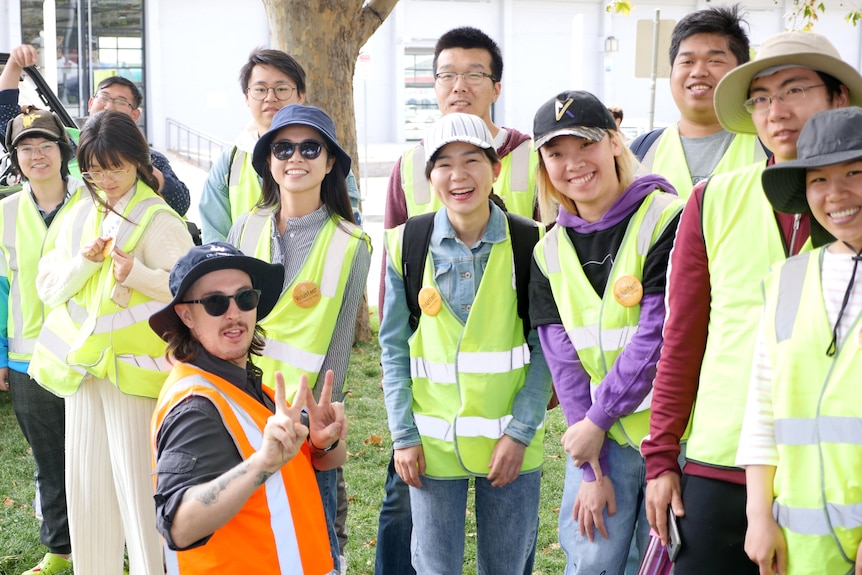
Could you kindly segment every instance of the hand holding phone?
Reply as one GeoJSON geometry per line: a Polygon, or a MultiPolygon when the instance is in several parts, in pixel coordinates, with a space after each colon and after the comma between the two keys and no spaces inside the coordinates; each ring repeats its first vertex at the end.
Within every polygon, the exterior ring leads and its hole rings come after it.
{"type": "Polygon", "coordinates": [[[668,551],[668,555],[671,561],[675,562],[680,550],[682,542],[676,516],[673,511],[672,507],[668,505],[668,542],[667,547],[668,551]]]}

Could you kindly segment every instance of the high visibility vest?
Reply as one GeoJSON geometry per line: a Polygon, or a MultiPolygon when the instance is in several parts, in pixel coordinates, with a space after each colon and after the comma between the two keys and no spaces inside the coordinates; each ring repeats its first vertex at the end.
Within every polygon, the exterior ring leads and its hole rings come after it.
{"type": "MultiPolygon", "coordinates": [[[[409,340],[414,420],[421,439],[426,465],[426,476],[433,478],[487,476],[492,451],[511,420],[514,397],[524,384],[531,353],[525,339],[522,322],[517,313],[517,300],[511,236],[507,228],[507,239],[493,245],[484,274],[465,325],[444,300],[438,313],[431,315],[423,311],[418,327],[409,340]]],[[[540,425],[524,456],[521,471],[528,472],[541,468],[544,427],[540,425]]],[[[401,271],[403,225],[387,232],[387,251],[397,269],[401,271]]],[[[425,262],[422,285],[440,291],[436,283],[432,256],[429,252],[425,262]]]]}
{"type": "MultiPolygon", "coordinates": [[[[69,162],[68,165],[70,176],[78,180],[81,180],[81,176],[77,158],[74,154],[72,158],[69,162]]],[[[78,128],[65,127],[68,136],[75,145],[79,142],[80,132],[78,128]]]]}
{"type": "Polygon", "coordinates": [[[862,427],[862,406],[858,400],[862,370],[862,315],[843,318],[841,329],[847,336],[833,358],[826,356],[826,349],[832,338],[832,327],[825,311],[820,270],[823,254],[822,249],[788,259],[764,280],[766,341],[773,372],[772,395],[775,437],[779,456],[774,482],[774,514],[784,534],[788,549],[787,574],[795,575],[852,573],[862,535],[862,487],[858,472],[862,467],[862,443],[859,431],[862,427]]]}
{"type": "Polygon", "coordinates": [[[252,154],[238,148],[234,148],[234,152],[231,162],[228,181],[230,213],[231,221],[236,221],[240,215],[250,212],[261,198],[262,194],[261,180],[252,164],[252,154]]]}
{"type": "Polygon", "coordinates": [[[765,162],[711,177],[703,196],[701,221],[710,279],[710,313],[705,351],[700,371],[697,398],[692,415],[690,436],[687,444],[686,457],[699,463],[717,467],[734,468],[748,388],[756,337],[762,308],[761,281],[773,264],[785,260],[787,255],[783,239],[772,208],[762,190],[761,177],[765,162]]]}
{"type": "MultiPolygon", "coordinates": [[[[665,129],[648,151],[641,162],[646,171],[660,174],[672,184],[681,198],[686,199],[690,196],[693,188],[692,178],[682,145],[677,125],[673,124],[665,129]]],[[[766,153],[756,136],[748,134],[736,134],[712,173],[714,175],[725,173],[758,162],[766,160],[766,153]]]]}
{"type": "Polygon", "coordinates": [[[8,346],[8,359],[17,362],[29,362],[40,330],[46,315],[46,310],[35,292],[38,263],[42,256],[53,249],[62,218],[72,210],[72,206],[87,192],[82,181],[69,178],[66,184],[68,198],[55,216],[50,226],[46,227],[45,222],[30,192],[29,184],[25,183],[23,190],[0,201],[0,228],[2,235],[0,250],[5,260],[9,285],[7,328],[8,346]]]}
{"type": "MultiPolygon", "coordinates": [[[[306,441],[299,453],[253,493],[233,518],[214,532],[205,544],[188,550],[174,551],[165,546],[166,571],[171,575],[201,575],[246,573],[251,567],[263,573],[306,575],[321,575],[330,573],[333,567],[325,518],[308,446],[306,441]]],[[[226,380],[183,363],[177,363],[167,380],[154,413],[151,427],[152,451],[154,458],[154,485],[157,481],[157,438],[165,418],[173,408],[192,396],[207,398],[216,407],[241,457],[246,460],[261,448],[264,428],[272,413],[262,404],[226,380]]],[[[273,392],[265,387],[264,392],[274,400],[273,392]]]]}
{"type": "MultiPolygon", "coordinates": [[[[36,381],[57,395],[70,396],[76,392],[88,372],[98,378],[106,378],[127,395],[156,398],[171,366],[165,357],[166,344],[148,325],[148,317],[165,306],[164,302],[156,301],[136,290],[130,290],[129,301],[125,307],[113,301],[112,294],[127,289],[118,284],[113,274],[112,258],[107,257],[100,268],[70,300],[50,311],[39,335],[30,364],[29,373],[36,381]]],[[[132,252],[155,214],[164,211],[179,219],[178,215],[143,182],[138,181],[136,191],[122,214],[128,221],[121,219],[114,244],[125,253],[132,252]]],[[[105,214],[90,201],[78,202],[74,212],[68,214],[74,230],[70,252],[74,254],[88,241],[101,235],[100,229],[105,214]]]]}
{"type": "MultiPolygon", "coordinates": [[[[274,372],[281,371],[284,376],[288,398],[292,400],[301,374],[307,374],[309,386],[314,387],[330,345],[344,297],[345,290],[357,249],[370,249],[369,239],[359,227],[336,216],[331,216],[317,234],[310,252],[297,276],[284,292],[269,315],[259,322],[266,332],[266,344],[261,357],[255,359],[255,363],[263,370],[266,385],[274,386],[274,372]],[[319,292],[319,301],[308,306],[307,294],[302,288],[312,282],[319,292]]],[[[238,246],[241,251],[268,262],[272,262],[271,240],[274,220],[272,208],[254,210],[247,218],[239,237],[238,246]]]]}
{"type": "MultiPolygon", "coordinates": [[[[614,296],[614,285],[624,276],[632,276],[642,283],[644,265],[649,251],[670,223],[682,210],[684,202],[673,195],[655,190],[646,197],[630,220],[620,246],[614,258],[611,272],[603,296],[597,294],[585,272],[569,236],[561,226],[554,226],[536,247],[535,258],[543,273],[548,277],[564,328],[577,352],[582,365],[590,377],[590,391],[594,402],[599,387],[620,354],[637,332],[640,315],[640,303],[628,307],[621,305],[614,296]]],[[[609,436],[620,444],[639,449],[641,440],[649,433],[649,409],[652,395],[651,391],[632,413],[618,420],[608,432],[609,436]]]]}
{"type": "MultiPolygon", "coordinates": [[[[527,140],[501,159],[501,170],[499,176],[493,186],[493,191],[504,200],[508,211],[520,215],[529,219],[533,219],[537,196],[536,192],[535,175],[538,162],[538,153],[533,149],[532,140],[527,140]]],[[[401,161],[401,182],[406,202],[408,217],[438,211],[442,204],[425,176],[426,159],[424,145],[418,144],[403,155],[401,161]]]]}

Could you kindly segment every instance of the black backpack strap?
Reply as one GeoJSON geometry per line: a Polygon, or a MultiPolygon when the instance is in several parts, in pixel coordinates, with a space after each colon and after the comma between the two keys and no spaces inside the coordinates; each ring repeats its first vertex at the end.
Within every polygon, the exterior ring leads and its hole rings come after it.
{"type": "Polygon", "coordinates": [[[514,262],[516,285],[516,292],[518,304],[518,315],[523,321],[525,340],[530,330],[529,305],[528,289],[534,248],[539,239],[539,226],[533,221],[515,214],[506,213],[511,237],[514,262]]]}
{"type": "Polygon", "coordinates": [[[666,128],[658,128],[639,136],[633,141],[629,147],[633,154],[637,157],[638,161],[642,162],[648,151],[666,128]]]}
{"type": "Polygon", "coordinates": [[[409,323],[411,329],[415,331],[418,326],[421,310],[418,303],[418,295],[421,288],[425,263],[427,256],[434,224],[435,212],[409,218],[404,225],[404,229],[402,241],[402,271],[407,304],[410,312],[409,323]]]}

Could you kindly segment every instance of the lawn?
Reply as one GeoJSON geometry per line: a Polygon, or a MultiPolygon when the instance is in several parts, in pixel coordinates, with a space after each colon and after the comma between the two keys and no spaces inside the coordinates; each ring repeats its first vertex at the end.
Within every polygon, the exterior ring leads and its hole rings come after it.
{"type": "MultiPolygon", "coordinates": [[[[358,344],[353,351],[345,388],[350,392],[345,404],[351,427],[348,442],[349,456],[345,471],[349,502],[348,522],[349,540],[347,549],[348,573],[352,575],[371,575],[373,571],[378,515],[391,448],[380,382],[379,348],[376,342],[369,344],[358,344]]],[[[34,496],[33,477],[34,463],[15,419],[8,394],[0,392],[0,450],[3,460],[0,466],[0,575],[19,575],[37,562],[45,551],[38,543],[38,522],[34,515],[31,503],[34,496]]],[[[557,544],[557,520],[564,476],[564,454],[558,440],[566,426],[558,407],[548,414],[546,424],[545,461],[540,510],[540,530],[534,570],[535,575],[550,575],[564,572],[565,556],[557,544]]],[[[464,573],[475,573],[475,522],[471,526],[472,514],[468,512],[467,541],[464,573]]]]}

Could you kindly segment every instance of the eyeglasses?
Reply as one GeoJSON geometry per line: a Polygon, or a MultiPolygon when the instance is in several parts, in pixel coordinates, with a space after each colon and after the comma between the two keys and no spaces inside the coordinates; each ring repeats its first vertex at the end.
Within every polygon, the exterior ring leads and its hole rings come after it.
{"type": "Polygon", "coordinates": [[[246,289],[231,296],[219,294],[210,295],[200,299],[178,302],[184,304],[201,304],[208,315],[216,317],[224,315],[228,311],[231,299],[235,301],[238,309],[245,312],[253,310],[257,308],[259,302],[261,291],[256,289],[246,289]]]}
{"type": "Polygon", "coordinates": [[[115,170],[91,172],[82,172],[81,175],[84,180],[95,184],[103,182],[106,179],[116,182],[122,179],[132,168],[130,167],[124,170],[115,170]]]}
{"type": "Polygon", "coordinates": [[[751,114],[755,112],[764,112],[768,110],[774,100],[789,105],[797,104],[805,99],[805,95],[806,91],[811,89],[825,86],[825,84],[819,84],[806,87],[796,86],[777,93],[771,96],[756,96],[745,101],[743,105],[747,112],[751,114]]]}
{"type": "Polygon", "coordinates": [[[296,90],[296,88],[288,84],[280,84],[274,87],[269,87],[262,85],[255,85],[248,88],[247,91],[248,95],[253,99],[259,101],[263,101],[267,96],[269,91],[272,90],[279,101],[288,101],[296,90]]]}
{"type": "Polygon", "coordinates": [[[37,150],[41,156],[47,155],[60,146],[54,141],[48,141],[35,145],[28,145],[16,146],[17,153],[21,157],[32,157],[37,150]]]}
{"type": "Polygon", "coordinates": [[[127,108],[131,110],[136,109],[136,106],[123,99],[116,99],[104,94],[99,93],[93,95],[93,98],[99,100],[105,105],[113,103],[114,107],[118,109],[127,108]]]}
{"type": "Polygon", "coordinates": [[[490,74],[483,72],[473,71],[459,74],[458,73],[448,72],[439,73],[435,74],[436,81],[441,85],[446,86],[455,84],[455,83],[459,77],[463,79],[466,84],[471,85],[480,85],[484,79],[488,78],[495,82],[497,81],[492,74],[490,74]]]}
{"type": "Polygon", "coordinates": [[[309,160],[313,160],[319,157],[324,147],[322,142],[314,140],[308,140],[298,143],[285,140],[271,144],[271,150],[274,157],[279,160],[287,160],[293,156],[298,147],[301,157],[309,160]]]}

